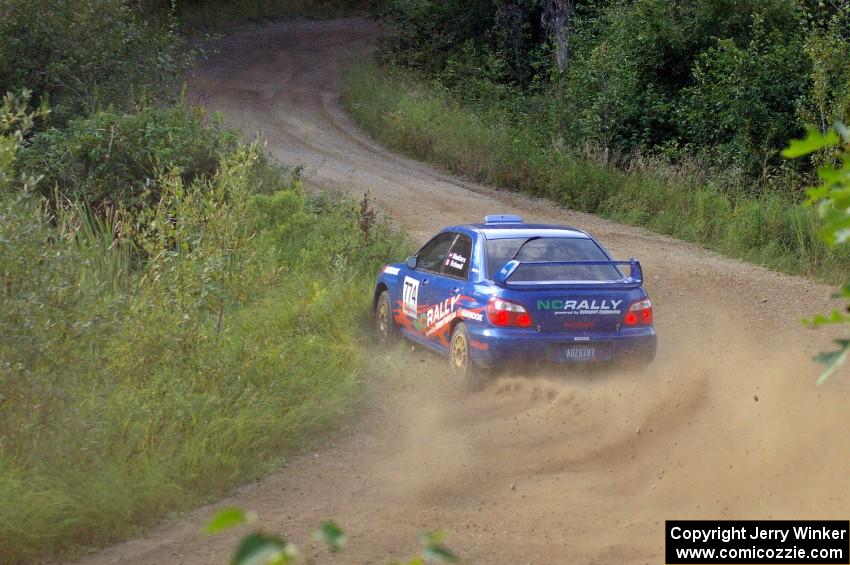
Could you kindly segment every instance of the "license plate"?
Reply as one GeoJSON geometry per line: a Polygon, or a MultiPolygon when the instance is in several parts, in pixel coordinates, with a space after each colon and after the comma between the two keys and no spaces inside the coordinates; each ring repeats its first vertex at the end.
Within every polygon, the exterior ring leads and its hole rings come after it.
{"type": "Polygon", "coordinates": [[[591,347],[567,347],[562,351],[562,355],[565,360],[574,361],[585,361],[593,359],[595,352],[595,348],[591,347]]]}

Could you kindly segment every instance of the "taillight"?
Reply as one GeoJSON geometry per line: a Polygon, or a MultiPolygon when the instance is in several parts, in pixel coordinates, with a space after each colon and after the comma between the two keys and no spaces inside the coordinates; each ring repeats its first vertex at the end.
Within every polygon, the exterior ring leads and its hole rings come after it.
{"type": "Polygon", "coordinates": [[[522,305],[498,298],[491,298],[486,309],[488,319],[493,325],[503,327],[531,327],[533,323],[530,315],[522,305]]]}
{"type": "Polygon", "coordinates": [[[629,326],[644,325],[651,325],[653,322],[653,315],[651,303],[649,299],[643,299],[630,305],[624,317],[624,324],[629,326]]]}

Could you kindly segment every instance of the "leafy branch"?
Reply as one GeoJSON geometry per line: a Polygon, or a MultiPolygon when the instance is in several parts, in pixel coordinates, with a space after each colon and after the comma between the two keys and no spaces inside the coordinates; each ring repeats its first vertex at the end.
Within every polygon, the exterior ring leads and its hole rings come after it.
{"type": "MultiPolygon", "coordinates": [[[[255,531],[243,537],[236,549],[231,560],[231,565],[295,565],[302,561],[296,546],[280,536],[259,531],[255,531]]],[[[424,565],[428,563],[460,563],[461,559],[443,544],[446,536],[443,532],[425,532],[420,537],[423,548],[421,554],[413,557],[406,562],[391,561],[387,565],[424,565]]],[[[216,534],[240,525],[254,523],[257,518],[256,514],[236,507],[220,509],[203,530],[208,534],[216,534]]],[[[335,553],[342,551],[346,545],[347,539],[341,527],[333,521],[325,521],[313,535],[314,539],[324,543],[330,552],[335,553]]]]}
{"type": "MultiPolygon", "coordinates": [[[[836,123],[833,128],[823,133],[814,128],[809,128],[805,139],[791,141],[789,147],[782,151],[782,155],[787,158],[798,158],[824,151],[836,151],[835,164],[829,164],[818,168],[817,173],[821,183],[806,190],[807,198],[805,205],[816,206],[823,223],[817,235],[832,248],[850,242],[850,130],[844,124],[836,123]]],[[[847,359],[850,352],[850,339],[839,339],[834,342],[839,346],[837,350],[819,353],[814,359],[827,366],[816,381],[818,385],[823,384],[847,359]]],[[[811,327],[850,322],[850,305],[843,312],[834,309],[828,316],[820,314],[803,322],[811,327]]],[[[834,296],[844,298],[850,304],[850,283],[843,285],[834,296]]]]}

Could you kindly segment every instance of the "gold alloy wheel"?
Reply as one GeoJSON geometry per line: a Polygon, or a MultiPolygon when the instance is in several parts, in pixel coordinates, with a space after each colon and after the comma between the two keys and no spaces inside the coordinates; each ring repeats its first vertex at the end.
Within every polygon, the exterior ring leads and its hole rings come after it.
{"type": "Polygon", "coordinates": [[[380,300],[378,305],[377,320],[379,334],[381,335],[382,339],[386,339],[389,335],[389,326],[390,322],[389,317],[389,310],[387,302],[384,300],[380,300]]]}
{"type": "Polygon", "coordinates": [[[456,373],[462,375],[465,373],[468,360],[468,351],[467,342],[464,335],[461,333],[456,333],[452,342],[452,363],[456,373]]]}

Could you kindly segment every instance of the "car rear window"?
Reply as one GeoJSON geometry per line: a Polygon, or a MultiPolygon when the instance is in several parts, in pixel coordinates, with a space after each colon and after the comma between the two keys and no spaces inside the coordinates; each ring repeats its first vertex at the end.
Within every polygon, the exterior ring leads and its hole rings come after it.
{"type": "MultiPolygon", "coordinates": [[[[592,239],[559,237],[544,237],[530,240],[525,238],[495,239],[487,241],[487,263],[489,276],[494,276],[508,260],[515,258],[521,262],[604,261],[610,259],[592,239]]],[[[621,278],[622,274],[618,268],[612,265],[542,265],[538,266],[521,264],[510,278],[511,281],[600,280],[615,280],[621,278]]]]}

